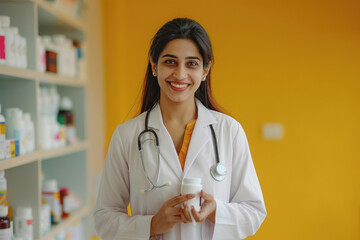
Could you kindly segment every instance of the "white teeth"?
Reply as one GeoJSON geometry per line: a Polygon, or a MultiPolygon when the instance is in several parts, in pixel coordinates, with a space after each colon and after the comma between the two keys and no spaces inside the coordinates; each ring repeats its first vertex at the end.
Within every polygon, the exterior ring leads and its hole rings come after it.
{"type": "Polygon", "coordinates": [[[186,84],[176,84],[171,82],[170,84],[175,87],[178,88],[184,88],[188,85],[186,84]]]}

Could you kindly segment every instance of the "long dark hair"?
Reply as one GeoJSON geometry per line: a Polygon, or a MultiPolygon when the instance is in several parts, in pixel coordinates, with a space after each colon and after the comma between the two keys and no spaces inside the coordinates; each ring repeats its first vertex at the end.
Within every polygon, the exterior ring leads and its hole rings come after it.
{"type": "MultiPolygon", "coordinates": [[[[214,62],[213,54],[210,40],[205,30],[200,24],[193,20],[186,18],[176,18],[168,22],[159,29],[152,40],[149,52],[149,56],[155,64],[157,63],[160,54],[168,43],[169,42],[176,39],[190,39],[196,44],[203,59],[203,67],[206,68],[214,62]]],[[[157,79],[152,74],[150,59],[149,60],[143,87],[142,100],[141,113],[150,110],[153,105],[160,100],[160,88],[157,79]]],[[[220,111],[213,97],[211,87],[211,67],[205,81],[202,81],[198,89],[195,93],[195,97],[199,99],[206,108],[213,110],[220,111]]]]}

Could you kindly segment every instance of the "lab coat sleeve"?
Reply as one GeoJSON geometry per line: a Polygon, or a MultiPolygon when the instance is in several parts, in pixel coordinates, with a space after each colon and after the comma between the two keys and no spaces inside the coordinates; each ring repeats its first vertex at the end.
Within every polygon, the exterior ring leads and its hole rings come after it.
{"type": "Polygon", "coordinates": [[[213,239],[243,239],[256,233],[266,216],[266,211],[262,193],[252,160],[247,140],[244,132],[239,123],[238,126],[237,133],[233,140],[233,153],[231,179],[230,201],[227,202],[216,200],[216,210],[215,225],[213,239]]]}
{"type": "Polygon", "coordinates": [[[97,202],[94,214],[95,227],[98,234],[103,240],[126,239],[149,239],[150,233],[150,227],[152,215],[143,216],[139,215],[130,217],[127,213],[127,208],[130,198],[130,192],[129,171],[127,159],[121,139],[119,131],[120,125],[113,135],[106,158],[101,180],[97,202]]]}

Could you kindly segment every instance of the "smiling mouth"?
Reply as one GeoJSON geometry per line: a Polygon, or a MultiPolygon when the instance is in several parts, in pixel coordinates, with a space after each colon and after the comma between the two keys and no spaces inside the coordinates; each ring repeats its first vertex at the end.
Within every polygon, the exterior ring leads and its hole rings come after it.
{"type": "Polygon", "coordinates": [[[188,84],[178,84],[171,82],[170,81],[170,85],[174,87],[182,89],[180,88],[184,88],[188,86],[188,84]]]}

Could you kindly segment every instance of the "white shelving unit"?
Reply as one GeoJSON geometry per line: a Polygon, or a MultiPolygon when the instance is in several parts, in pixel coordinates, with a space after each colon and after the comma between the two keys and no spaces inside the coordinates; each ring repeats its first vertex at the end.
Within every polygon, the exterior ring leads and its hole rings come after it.
{"type": "Polygon", "coordinates": [[[61,11],[45,0],[0,0],[0,15],[7,15],[11,17],[11,25],[19,28],[19,33],[27,39],[27,53],[28,69],[22,69],[0,65],[0,101],[3,110],[12,107],[18,107],[30,113],[35,124],[36,138],[36,151],[32,153],[11,159],[0,161],[0,169],[4,170],[8,185],[8,204],[14,209],[19,206],[26,206],[31,207],[33,211],[34,239],[49,240],[56,236],[61,231],[65,229],[75,221],[79,221],[90,213],[91,209],[88,190],[89,175],[88,160],[88,142],[86,130],[86,100],[88,81],[75,78],[69,78],[49,73],[41,73],[37,71],[36,60],[37,47],[35,38],[39,35],[63,34],[70,38],[85,43],[85,26],[83,22],[61,11]],[[38,139],[40,130],[38,105],[40,86],[56,85],[60,96],[67,96],[71,98],[74,104],[75,124],[79,143],[73,146],[68,146],[64,148],[45,151],[40,148],[38,139]],[[80,208],[71,214],[70,218],[53,227],[50,232],[41,236],[40,227],[41,189],[42,171],[45,179],[57,179],[60,187],[65,186],[83,200],[80,208]]]}

